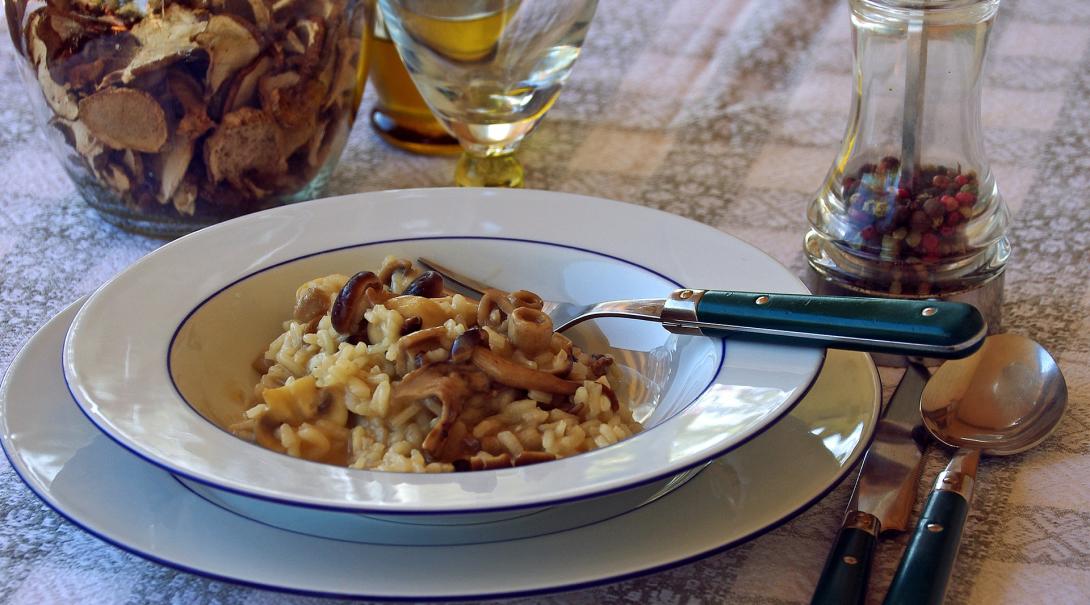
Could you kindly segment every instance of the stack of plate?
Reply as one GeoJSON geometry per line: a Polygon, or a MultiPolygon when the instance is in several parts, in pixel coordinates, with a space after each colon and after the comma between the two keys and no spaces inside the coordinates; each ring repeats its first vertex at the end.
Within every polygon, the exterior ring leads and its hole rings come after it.
{"type": "Polygon", "coordinates": [[[414,475],[352,470],[298,460],[253,447],[214,426],[225,393],[247,388],[248,363],[278,331],[299,283],[321,275],[376,267],[385,255],[432,257],[505,289],[531,289],[548,299],[584,302],[621,298],[659,297],[679,286],[777,292],[804,292],[802,284],[767,255],[719,231],[678,217],[618,202],[548,192],[433,189],[362,194],[275,209],[206,229],[162,247],[44,326],[12,364],[0,395],[2,446],[26,484],[58,512],[100,538],[151,559],[204,575],[277,589],[340,596],[431,600],[513,596],[595,585],[659,570],[712,554],[753,538],[799,513],[835,486],[867,447],[876,421],[880,383],[867,355],[672,336],[656,325],[613,319],[589,323],[573,338],[608,347],[622,363],[655,378],[656,405],[646,411],[645,432],[614,446],[542,465],[473,473],[414,475]]]}

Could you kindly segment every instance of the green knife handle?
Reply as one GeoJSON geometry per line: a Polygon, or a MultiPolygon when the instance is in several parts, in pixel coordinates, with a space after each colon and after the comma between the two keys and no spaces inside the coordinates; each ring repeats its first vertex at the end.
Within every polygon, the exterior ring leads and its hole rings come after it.
{"type": "Polygon", "coordinates": [[[892,581],[884,601],[884,605],[902,605],[941,604],[956,557],[969,504],[965,497],[955,491],[935,490],[931,494],[892,581]]]}
{"type": "Polygon", "coordinates": [[[986,334],[986,323],[978,310],[970,304],[940,301],[883,298],[771,294],[707,290],[703,292],[695,306],[695,315],[701,332],[707,335],[798,345],[806,345],[873,352],[946,358],[966,357],[980,347],[986,334]],[[725,329],[706,324],[726,324],[725,329]]]}
{"type": "Polygon", "coordinates": [[[830,553],[811,601],[811,605],[837,605],[862,604],[865,600],[871,563],[877,542],[877,523],[874,533],[858,527],[850,527],[847,520],[841,529],[834,547],[830,553]]]}

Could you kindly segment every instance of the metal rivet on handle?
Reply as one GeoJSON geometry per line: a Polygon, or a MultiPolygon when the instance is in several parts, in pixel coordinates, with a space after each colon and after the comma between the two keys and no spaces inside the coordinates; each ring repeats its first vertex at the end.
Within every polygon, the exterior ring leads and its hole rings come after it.
{"type": "Polygon", "coordinates": [[[755,300],[756,305],[762,305],[766,304],[770,302],[770,298],[766,295],[760,295],[762,296],[758,296],[755,300]]]}
{"type": "Polygon", "coordinates": [[[925,317],[930,317],[934,315],[938,312],[938,309],[934,307],[927,307],[922,310],[922,315],[925,317]]]}
{"type": "Polygon", "coordinates": [[[690,298],[693,294],[693,290],[683,290],[678,293],[678,297],[683,300],[690,298]]]}
{"type": "Polygon", "coordinates": [[[944,530],[944,528],[941,524],[935,523],[928,523],[925,528],[930,532],[934,533],[938,533],[944,530]]]}
{"type": "Polygon", "coordinates": [[[849,555],[845,555],[842,559],[845,564],[850,565],[855,565],[859,563],[859,560],[853,556],[849,555]]]}

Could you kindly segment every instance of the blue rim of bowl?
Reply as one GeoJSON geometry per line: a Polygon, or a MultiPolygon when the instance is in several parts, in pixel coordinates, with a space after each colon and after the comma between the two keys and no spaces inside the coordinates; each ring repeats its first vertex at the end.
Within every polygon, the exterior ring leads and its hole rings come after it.
{"type": "MultiPolygon", "coordinates": [[[[787,416],[800,402],[816,381],[827,358],[827,349],[822,349],[818,367],[807,383],[801,386],[794,398],[781,412],[755,431],[734,443],[691,462],[624,485],[563,498],[556,498],[528,503],[489,507],[466,508],[453,510],[426,510],[407,508],[393,511],[380,508],[328,506],[259,494],[235,487],[229,486],[173,468],[168,464],[148,457],[103,428],[87,411],[77,397],[64,370],[64,349],[62,348],[62,376],[72,401],[93,426],[116,443],[137,457],[167,472],[210,487],[250,498],[307,509],[395,516],[420,515],[434,516],[490,513],[558,505],[618,493],[675,475],[724,455],[760,435],[787,416]]],[[[194,409],[178,390],[170,366],[170,353],[180,330],[194,313],[210,300],[231,287],[254,276],[287,264],[316,256],[357,248],[410,241],[453,240],[484,240],[536,244],[573,250],[611,259],[645,271],[678,287],[683,287],[680,282],[660,272],[630,260],[611,254],[574,245],[522,238],[462,235],[394,238],[357,243],[314,252],[285,260],[252,272],[225,285],[208,296],[187,313],[175,329],[165,352],[166,368],[176,394],[189,408],[194,409]]],[[[726,359],[726,339],[721,339],[719,366],[709,382],[696,397],[687,403],[686,408],[714,385],[726,359]]],[[[223,429],[197,412],[212,428],[223,429]]],[[[414,475],[410,473],[387,473],[391,475],[414,475]]],[[[473,471],[477,473],[500,472],[496,471],[473,471]]],[[[299,460],[304,463],[321,464],[316,462],[299,460]]],[[[263,450],[270,454],[278,454],[269,450],[263,450]]]]}
{"type": "MultiPolygon", "coordinates": [[[[651,575],[701,560],[718,554],[767,534],[796,518],[830,493],[848,476],[858,461],[871,445],[876,433],[873,425],[865,444],[861,442],[854,451],[855,457],[850,463],[842,465],[841,470],[830,482],[827,487],[801,505],[772,523],[722,545],[672,561],[655,565],[636,571],[623,573],[582,582],[516,591],[440,597],[429,597],[428,600],[439,602],[464,602],[485,599],[515,598],[594,588],[651,575]]],[[[53,511],[80,529],[108,544],[152,562],[199,577],[241,586],[265,590],[279,594],[333,598],[367,599],[384,602],[419,602],[422,598],[299,589],[241,579],[200,569],[166,559],[132,546],[92,529],[55,505],[25,477],[4,444],[5,439],[0,439],[0,447],[14,472],[29,490],[53,511]]],[[[249,522],[256,522],[233,511],[225,511],[249,522]]],[[[100,433],[105,433],[91,422],[100,433]]],[[[18,360],[22,351],[13,358],[18,360]]],[[[76,403],[70,391],[70,399],[76,403]]],[[[22,349],[29,345],[29,339],[22,349]]],[[[7,392],[5,387],[0,393],[7,392]]],[[[158,465],[151,464],[163,471],[158,465]]]]}

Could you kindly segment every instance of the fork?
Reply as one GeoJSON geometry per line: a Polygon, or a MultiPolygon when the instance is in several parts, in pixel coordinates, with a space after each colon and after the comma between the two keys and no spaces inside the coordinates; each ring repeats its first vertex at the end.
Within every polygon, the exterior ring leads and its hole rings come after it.
{"type": "MultiPolygon", "coordinates": [[[[826,347],[872,352],[954,359],[968,356],[980,347],[987,332],[987,326],[980,312],[972,305],[956,302],[869,297],[825,296],[695,289],[684,288],[672,291],[666,298],[616,300],[584,305],[557,301],[545,301],[542,309],[552,320],[558,333],[584,321],[602,317],[616,317],[657,322],[670,332],[799,346],[826,347]]],[[[479,299],[491,286],[428,259],[417,258],[420,265],[441,275],[449,287],[479,299]]]]}

